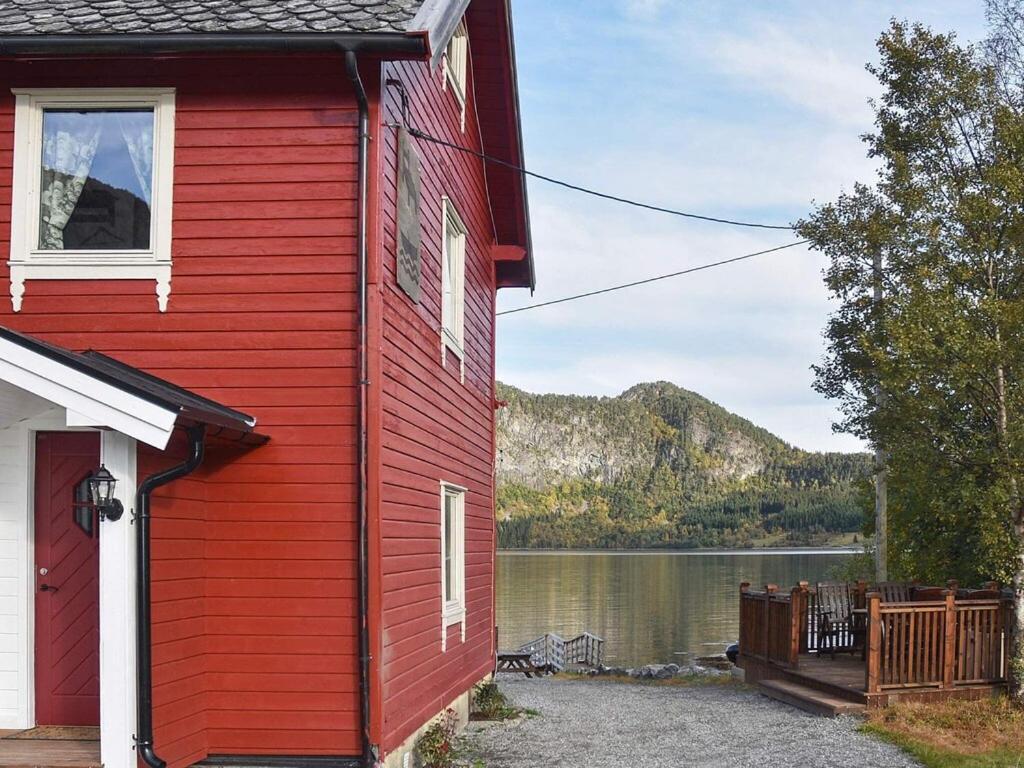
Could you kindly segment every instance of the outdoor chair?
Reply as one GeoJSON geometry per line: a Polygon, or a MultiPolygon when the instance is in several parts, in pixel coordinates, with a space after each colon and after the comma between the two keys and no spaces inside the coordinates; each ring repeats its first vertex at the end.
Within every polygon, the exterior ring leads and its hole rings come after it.
{"type": "Polygon", "coordinates": [[[847,582],[819,582],[816,586],[816,612],[818,653],[828,650],[833,659],[838,651],[853,652],[862,647],[865,634],[865,617],[863,609],[857,609],[855,588],[847,582]]]}
{"type": "Polygon", "coordinates": [[[877,591],[881,596],[882,603],[900,603],[909,602],[913,599],[911,594],[917,585],[913,583],[903,582],[880,582],[870,591],[877,591]]]}

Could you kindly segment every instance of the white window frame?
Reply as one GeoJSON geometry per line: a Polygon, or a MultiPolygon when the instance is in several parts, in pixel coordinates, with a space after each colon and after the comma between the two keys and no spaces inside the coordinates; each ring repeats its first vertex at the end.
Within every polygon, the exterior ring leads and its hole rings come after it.
{"type": "Polygon", "coordinates": [[[15,99],[15,119],[12,215],[9,264],[11,280],[10,291],[14,311],[20,311],[26,280],[70,280],[151,279],[156,281],[156,293],[159,311],[166,312],[171,282],[171,240],[174,149],[175,90],[171,88],[97,88],[63,89],[42,88],[38,89],[12,89],[15,99]],[[152,108],[154,115],[154,149],[151,210],[151,236],[149,250],[92,251],[45,251],[38,248],[43,110],[48,107],[93,109],[114,108],[152,108]]]}
{"type": "Polygon", "coordinates": [[[468,232],[452,201],[445,195],[442,199],[441,273],[441,324],[440,328],[442,364],[446,364],[447,351],[450,350],[460,360],[460,376],[464,381],[465,365],[465,289],[466,255],[468,232]],[[453,307],[454,317],[448,317],[445,287],[449,282],[450,276],[455,298],[453,307]],[[456,249],[454,256],[455,275],[449,276],[450,264],[448,242],[452,231],[455,235],[456,249]]]}
{"type": "Polygon", "coordinates": [[[465,504],[467,488],[444,481],[440,482],[440,539],[441,571],[440,587],[441,601],[441,639],[442,651],[446,649],[448,628],[455,624],[461,624],[463,641],[465,640],[466,624],[465,579],[465,504]],[[446,558],[447,536],[445,513],[446,502],[449,497],[456,499],[455,513],[456,527],[454,540],[455,548],[451,558],[454,573],[453,584],[454,595],[452,600],[445,600],[445,587],[447,576],[446,558]]]}
{"type": "Polygon", "coordinates": [[[455,96],[460,108],[460,124],[461,130],[465,131],[469,60],[469,44],[468,31],[464,18],[459,23],[449,41],[444,54],[444,74],[445,90],[450,86],[452,92],[455,96]]]}

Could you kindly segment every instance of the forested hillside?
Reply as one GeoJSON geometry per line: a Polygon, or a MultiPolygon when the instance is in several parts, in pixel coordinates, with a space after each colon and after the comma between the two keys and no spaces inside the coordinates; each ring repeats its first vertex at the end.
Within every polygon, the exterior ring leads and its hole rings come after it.
{"type": "Polygon", "coordinates": [[[747,546],[824,543],[838,533],[860,531],[862,518],[857,489],[871,472],[867,454],[811,453],[794,448],[765,430],[694,393],[665,382],[640,384],[613,398],[531,394],[499,383],[498,398],[506,404],[498,412],[498,506],[499,546],[507,548],[622,548],[747,546]]]}

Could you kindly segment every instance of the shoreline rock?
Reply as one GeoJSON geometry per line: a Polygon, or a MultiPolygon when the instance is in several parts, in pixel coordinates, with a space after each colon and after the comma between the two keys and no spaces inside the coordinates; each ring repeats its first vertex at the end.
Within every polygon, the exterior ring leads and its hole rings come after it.
{"type": "Polygon", "coordinates": [[[679,677],[690,677],[701,676],[711,678],[730,676],[732,672],[717,665],[718,660],[711,657],[704,657],[696,661],[714,661],[715,666],[694,662],[686,665],[670,664],[649,664],[638,667],[626,667],[604,666],[594,669],[570,670],[578,674],[596,677],[629,677],[640,680],[666,680],[679,677]]]}

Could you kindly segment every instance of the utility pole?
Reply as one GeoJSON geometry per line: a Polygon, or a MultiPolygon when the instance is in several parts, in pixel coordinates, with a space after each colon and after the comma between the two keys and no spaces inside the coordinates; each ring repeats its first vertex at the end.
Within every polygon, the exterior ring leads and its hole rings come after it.
{"type": "MultiPolygon", "coordinates": [[[[876,582],[888,581],[887,560],[887,478],[886,457],[884,449],[876,442],[874,455],[875,467],[875,572],[876,582]]],[[[881,322],[881,307],[883,296],[883,269],[881,248],[876,248],[873,259],[873,297],[876,309],[876,322],[881,322]]],[[[884,394],[880,384],[876,384],[875,393],[876,407],[880,408],[884,403],[884,394]]]]}

